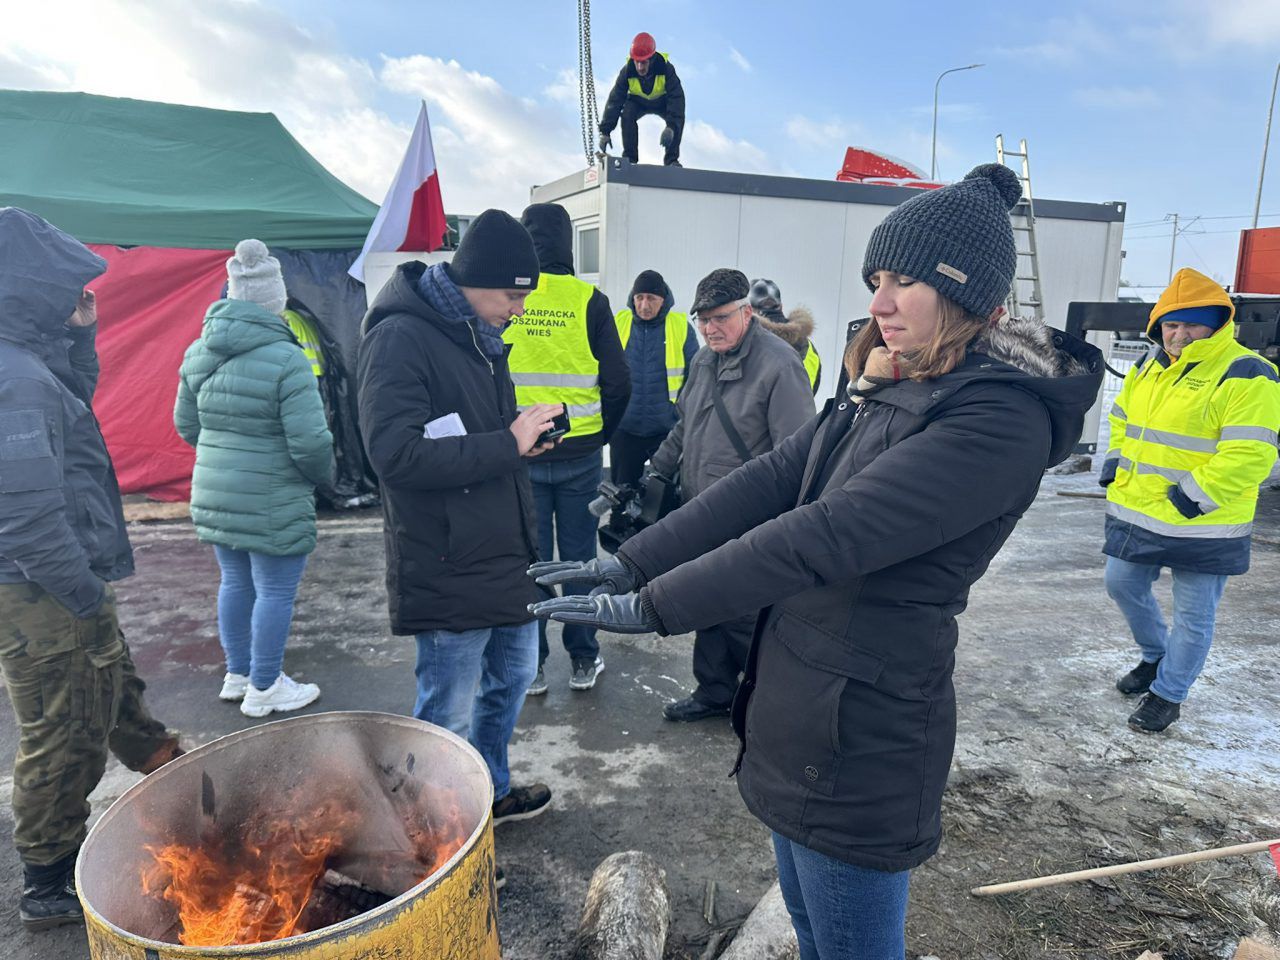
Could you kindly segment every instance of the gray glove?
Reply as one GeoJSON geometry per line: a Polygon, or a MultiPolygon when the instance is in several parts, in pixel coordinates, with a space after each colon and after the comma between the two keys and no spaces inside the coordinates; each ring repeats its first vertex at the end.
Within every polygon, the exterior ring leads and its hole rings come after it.
{"type": "Polygon", "coordinates": [[[601,131],[599,139],[599,152],[605,152],[612,147],[611,136],[608,132],[601,131]]]}
{"type": "Polygon", "coordinates": [[[674,128],[668,125],[664,129],[659,138],[660,145],[664,148],[670,146],[674,138],[675,133],[674,128]]]}
{"type": "Polygon", "coordinates": [[[593,596],[573,596],[553,599],[530,605],[528,609],[534,616],[566,623],[592,626],[612,632],[626,634],[656,633],[666,635],[665,627],[651,605],[644,603],[640,593],[628,593],[620,596],[601,595],[593,596]]]}
{"type": "Polygon", "coordinates": [[[529,567],[528,574],[533,577],[538,585],[549,588],[563,583],[585,583],[597,585],[587,596],[592,597],[608,594],[626,594],[637,590],[643,585],[637,572],[615,557],[608,557],[584,562],[568,561],[551,561],[535,563],[529,567]]]}

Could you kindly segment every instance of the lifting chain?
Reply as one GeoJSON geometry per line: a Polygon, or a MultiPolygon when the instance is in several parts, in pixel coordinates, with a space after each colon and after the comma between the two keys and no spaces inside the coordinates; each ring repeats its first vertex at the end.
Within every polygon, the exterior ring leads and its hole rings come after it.
{"type": "Polygon", "coordinates": [[[582,128],[582,139],[587,165],[594,166],[596,158],[596,142],[598,135],[598,111],[591,51],[590,16],[590,0],[578,0],[579,40],[579,78],[580,112],[582,128]]]}

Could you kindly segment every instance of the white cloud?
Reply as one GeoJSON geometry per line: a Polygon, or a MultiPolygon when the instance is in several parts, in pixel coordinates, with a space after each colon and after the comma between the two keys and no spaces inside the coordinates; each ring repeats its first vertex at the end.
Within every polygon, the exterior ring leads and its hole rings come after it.
{"type": "Polygon", "coordinates": [[[742,71],[748,73],[752,72],[753,67],[749,60],[736,48],[730,47],[730,57],[734,64],[738,66],[742,71]]]}
{"type": "Polygon", "coordinates": [[[787,137],[798,144],[808,147],[831,148],[848,146],[859,138],[861,130],[857,125],[841,120],[832,119],[820,121],[801,115],[794,115],[786,121],[784,129],[787,137]]]}
{"type": "Polygon", "coordinates": [[[996,48],[996,53],[1005,57],[1036,65],[1047,63],[1062,65],[1074,64],[1091,57],[1114,52],[1119,48],[1115,38],[1094,19],[1083,16],[1072,18],[1055,17],[1043,24],[1037,31],[1040,35],[1051,38],[1027,45],[996,48]]]}
{"type": "Polygon", "coordinates": [[[1156,43],[1172,56],[1184,60],[1199,59],[1224,47],[1273,47],[1280,42],[1280,5],[1271,0],[1178,0],[1162,7],[1154,23],[1134,28],[1135,36],[1156,43]]]}

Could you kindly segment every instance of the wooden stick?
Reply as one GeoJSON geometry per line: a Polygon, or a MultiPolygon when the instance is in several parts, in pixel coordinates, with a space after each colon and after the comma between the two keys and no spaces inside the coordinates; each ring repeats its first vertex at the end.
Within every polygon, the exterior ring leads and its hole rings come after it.
{"type": "Polygon", "coordinates": [[[1154,859],[1076,871],[1017,881],[977,887],[969,891],[976,896],[995,895],[1103,877],[1125,874],[1266,851],[1272,846],[1280,844],[1280,838],[1205,850],[1154,859]]]}

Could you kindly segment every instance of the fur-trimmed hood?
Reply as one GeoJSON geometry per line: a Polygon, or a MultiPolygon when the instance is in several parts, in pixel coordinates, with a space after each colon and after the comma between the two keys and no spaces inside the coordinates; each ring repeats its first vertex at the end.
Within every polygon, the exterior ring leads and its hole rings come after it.
{"type": "Polygon", "coordinates": [[[938,378],[919,382],[905,379],[878,389],[873,398],[918,414],[949,401],[959,390],[984,382],[1005,382],[1035,395],[1046,406],[1053,429],[1049,467],[1063,460],[1072,453],[1082,434],[1084,416],[1094,402],[1102,383],[1103,367],[1101,350],[1086,342],[1033,319],[1003,318],[978,336],[961,366],[938,378]]]}
{"type": "Polygon", "coordinates": [[[773,333],[798,350],[804,349],[811,338],[814,330],[814,319],[811,311],[807,307],[799,306],[793,309],[780,320],[773,318],[758,310],[754,312],[754,316],[759,319],[761,326],[773,333]]]}

